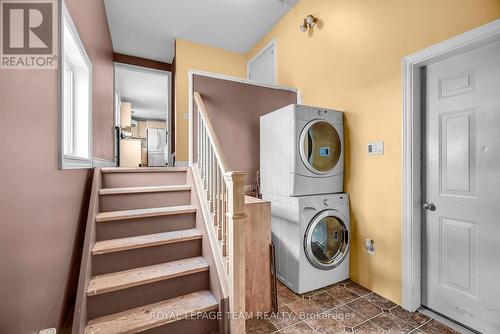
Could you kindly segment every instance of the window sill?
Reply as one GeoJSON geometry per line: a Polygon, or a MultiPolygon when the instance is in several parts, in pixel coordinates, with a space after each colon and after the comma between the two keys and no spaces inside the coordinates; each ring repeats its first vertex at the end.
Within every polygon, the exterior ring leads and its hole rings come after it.
{"type": "Polygon", "coordinates": [[[90,159],[73,156],[64,156],[61,162],[61,164],[60,168],[63,169],[88,169],[92,168],[92,160],[90,159]]]}

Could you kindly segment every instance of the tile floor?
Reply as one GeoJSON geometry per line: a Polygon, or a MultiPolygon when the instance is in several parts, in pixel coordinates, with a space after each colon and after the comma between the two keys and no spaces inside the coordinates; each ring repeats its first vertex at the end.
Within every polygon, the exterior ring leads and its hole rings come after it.
{"type": "Polygon", "coordinates": [[[281,283],[278,283],[278,299],[279,309],[277,314],[247,320],[246,327],[247,334],[296,334],[337,334],[344,333],[373,334],[455,334],[459,333],[419,312],[411,313],[390,301],[351,281],[347,280],[318,290],[300,295],[296,294],[281,283]]]}

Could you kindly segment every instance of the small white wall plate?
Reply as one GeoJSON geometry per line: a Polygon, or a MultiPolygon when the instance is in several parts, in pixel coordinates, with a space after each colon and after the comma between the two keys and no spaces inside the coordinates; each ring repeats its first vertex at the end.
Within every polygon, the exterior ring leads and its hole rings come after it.
{"type": "Polygon", "coordinates": [[[369,142],[367,146],[367,150],[369,155],[380,155],[384,154],[384,142],[382,141],[378,141],[380,142],[369,142]]]}

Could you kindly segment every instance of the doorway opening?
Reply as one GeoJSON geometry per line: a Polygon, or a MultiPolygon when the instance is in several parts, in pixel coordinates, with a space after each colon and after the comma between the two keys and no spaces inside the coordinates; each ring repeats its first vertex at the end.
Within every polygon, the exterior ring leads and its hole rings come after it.
{"type": "Polygon", "coordinates": [[[120,63],[115,63],[115,88],[116,92],[115,125],[117,131],[116,146],[118,166],[123,167],[160,167],[171,166],[172,160],[170,153],[170,145],[171,141],[169,137],[172,121],[170,115],[171,72],[120,63]]]}

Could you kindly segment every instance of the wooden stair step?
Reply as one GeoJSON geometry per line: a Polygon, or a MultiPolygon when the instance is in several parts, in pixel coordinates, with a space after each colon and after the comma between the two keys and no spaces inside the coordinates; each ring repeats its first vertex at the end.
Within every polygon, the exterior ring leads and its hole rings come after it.
{"type": "Polygon", "coordinates": [[[147,330],[190,317],[192,314],[200,312],[210,312],[218,309],[218,303],[209,290],[203,290],[178,297],[152,304],[121,312],[94,319],[89,322],[85,329],[85,334],[95,334],[99,333],[114,334],[134,333],[147,330]]]}
{"type": "Polygon", "coordinates": [[[172,172],[186,172],[188,168],[186,167],[105,167],[101,168],[101,172],[106,174],[107,173],[148,173],[167,172],[165,173],[172,172]]]}
{"type": "Polygon", "coordinates": [[[204,271],[208,271],[209,267],[206,261],[201,257],[195,257],[186,259],[149,266],[96,276],[92,278],[87,289],[87,295],[91,296],[124,289],[173,278],[192,274],[204,271]]]}
{"type": "Polygon", "coordinates": [[[92,250],[92,255],[97,255],[129,250],[156,246],[180,242],[201,239],[202,235],[198,229],[194,228],[193,229],[179,230],[175,231],[158,233],[124,238],[120,238],[100,241],[96,242],[92,250]]]}
{"type": "Polygon", "coordinates": [[[164,207],[152,208],[138,209],[118,211],[102,212],[96,215],[96,222],[103,222],[121,220],[125,219],[144,218],[150,217],[172,215],[188,213],[192,213],[196,212],[196,208],[192,205],[186,205],[182,206],[178,206],[164,207]]]}
{"type": "Polygon", "coordinates": [[[129,194],[143,193],[166,192],[185,191],[189,191],[192,189],[190,185],[169,185],[167,186],[150,186],[134,187],[112,188],[104,188],[99,190],[99,195],[108,195],[129,194]]]}

